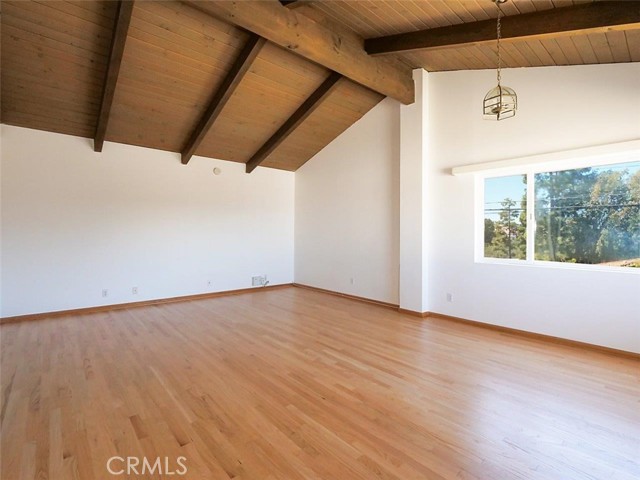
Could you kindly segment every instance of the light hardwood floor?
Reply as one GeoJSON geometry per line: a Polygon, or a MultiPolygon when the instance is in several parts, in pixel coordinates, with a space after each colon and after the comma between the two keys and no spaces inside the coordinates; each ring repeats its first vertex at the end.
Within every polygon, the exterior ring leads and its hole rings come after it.
{"type": "Polygon", "coordinates": [[[295,287],[242,295],[5,325],[0,327],[2,352],[2,479],[113,479],[104,466],[111,456],[160,457],[186,457],[187,475],[162,477],[242,480],[297,479],[355,480],[359,479],[630,480],[640,477],[640,361],[528,339],[444,320],[414,318],[389,309],[295,287]]]}

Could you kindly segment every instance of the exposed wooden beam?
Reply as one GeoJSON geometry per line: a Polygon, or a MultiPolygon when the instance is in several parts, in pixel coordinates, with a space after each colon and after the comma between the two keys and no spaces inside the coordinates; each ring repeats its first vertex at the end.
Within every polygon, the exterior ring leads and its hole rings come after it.
{"type": "Polygon", "coordinates": [[[308,5],[311,0],[279,0],[282,5],[290,9],[298,8],[305,5],[308,5]]]}
{"type": "Polygon", "coordinates": [[[187,3],[222,20],[257,34],[264,38],[305,58],[323,66],[375,91],[408,104],[414,102],[414,86],[410,67],[387,59],[370,57],[363,48],[364,40],[355,33],[337,25],[333,28],[330,21],[319,22],[300,13],[295,9],[286,8],[278,0],[210,1],[186,0],[187,3]]]}
{"type": "Polygon", "coordinates": [[[343,76],[333,71],[329,76],[305,101],[269,139],[251,158],[246,164],[246,172],[250,173],[259,165],[315,110],[317,109],[336,87],[339,81],[343,76]]]}
{"type": "MultiPolygon", "coordinates": [[[[503,40],[535,39],[603,30],[625,29],[632,26],[640,29],[640,1],[601,1],[596,2],[503,17],[501,31],[503,40]]],[[[365,41],[365,49],[370,55],[375,55],[467,45],[471,45],[496,41],[496,20],[480,21],[423,30],[369,39],[365,41]]]]}
{"type": "Polygon", "coordinates": [[[118,4],[112,38],[108,64],[104,84],[102,98],[94,139],[94,151],[98,152],[102,151],[115,91],[123,56],[128,31],[132,14],[134,2],[133,0],[121,0],[118,4]]]}
{"type": "Polygon", "coordinates": [[[266,40],[252,33],[250,37],[213,97],[207,109],[187,142],[182,150],[181,157],[182,164],[187,164],[219,116],[222,110],[229,100],[251,66],[266,40]]]}

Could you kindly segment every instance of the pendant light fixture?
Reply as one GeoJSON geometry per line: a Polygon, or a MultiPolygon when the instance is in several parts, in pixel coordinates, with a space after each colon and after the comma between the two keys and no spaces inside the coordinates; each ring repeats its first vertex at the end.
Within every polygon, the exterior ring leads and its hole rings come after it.
{"type": "Polygon", "coordinates": [[[485,119],[492,120],[501,120],[515,116],[517,108],[517,96],[514,90],[508,87],[501,85],[501,68],[502,66],[500,44],[501,36],[501,20],[502,14],[501,5],[508,0],[493,0],[496,5],[498,10],[497,25],[497,56],[498,60],[497,69],[497,86],[488,92],[484,99],[483,106],[483,115],[485,119]]]}

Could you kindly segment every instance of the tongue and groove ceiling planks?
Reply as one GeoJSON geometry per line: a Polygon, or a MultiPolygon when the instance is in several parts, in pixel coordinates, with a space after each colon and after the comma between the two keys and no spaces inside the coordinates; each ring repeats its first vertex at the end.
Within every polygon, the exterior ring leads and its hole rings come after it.
{"type": "MultiPolygon", "coordinates": [[[[247,64],[194,150],[196,155],[245,163],[285,126],[294,124],[259,165],[293,172],[383,99],[383,93],[396,92],[404,103],[413,94],[402,90],[413,66],[433,71],[495,67],[494,45],[480,43],[367,57],[364,39],[480,21],[495,18],[495,6],[490,0],[424,1],[298,1],[285,6],[277,4],[264,7],[265,22],[284,22],[262,29],[249,15],[243,20],[243,2],[234,7],[174,1],[137,1],[132,6],[104,140],[182,153],[203,120],[237,60],[253,34],[242,28],[251,28],[266,37],[247,64]],[[287,35],[300,35],[294,28],[299,23],[330,36],[333,43],[320,40],[316,46],[291,44],[287,35]],[[301,117],[299,111],[335,70],[345,75],[301,117]],[[341,56],[363,60],[342,65],[341,56]],[[326,59],[334,45],[337,58],[326,59]]],[[[2,123],[91,138],[95,138],[109,64],[118,5],[115,1],[48,1],[2,1],[2,123]]],[[[507,67],[640,61],[640,23],[616,28],[603,28],[505,42],[504,61],[507,67]]],[[[591,3],[575,0],[512,0],[503,7],[508,16],[591,3]]],[[[639,2],[629,1],[629,9],[637,9],[639,2]]]]}
{"type": "MultiPolygon", "coordinates": [[[[141,1],[134,4],[105,140],[180,153],[205,111],[213,95],[249,37],[247,33],[183,3],[141,1]]],[[[100,108],[117,3],[90,1],[65,2],[61,1],[3,1],[2,9],[2,123],[93,138],[100,108]]],[[[197,155],[245,163],[281,126],[329,75],[330,71],[271,43],[266,43],[196,151],[197,155]]],[[[263,161],[262,166],[294,171],[377,104],[383,96],[344,78],[327,100],[318,108],[263,161]]]]}

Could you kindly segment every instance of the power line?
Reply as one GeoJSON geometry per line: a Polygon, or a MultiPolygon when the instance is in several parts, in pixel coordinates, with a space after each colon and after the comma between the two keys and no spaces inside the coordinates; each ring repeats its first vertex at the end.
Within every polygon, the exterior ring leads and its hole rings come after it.
{"type": "MultiPolygon", "coordinates": [[[[547,207],[541,206],[536,206],[536,210],[545,210],[582,209],[619,208],[636,207],[640,207],[640,202],[635,204],[618,204],[608,205],[604,204],[592,205],[575,205],[547,207]]],[[[511,208],[505,207],[501,208],[496,208],[484,209],[485,212],[500,212],[509,210],[513,212],[518,211],[526,211],[526,208],[519,208],[513,207],[511,208]]]]}

